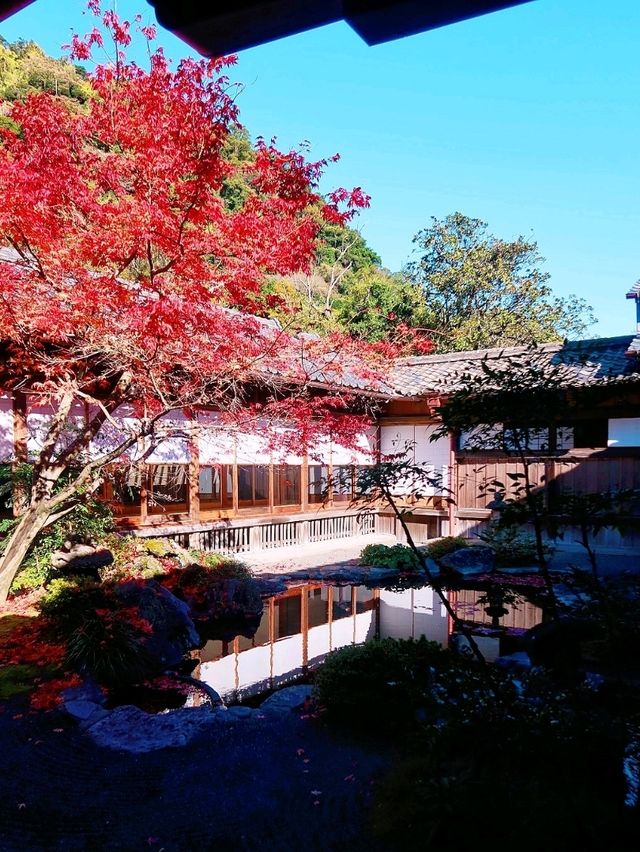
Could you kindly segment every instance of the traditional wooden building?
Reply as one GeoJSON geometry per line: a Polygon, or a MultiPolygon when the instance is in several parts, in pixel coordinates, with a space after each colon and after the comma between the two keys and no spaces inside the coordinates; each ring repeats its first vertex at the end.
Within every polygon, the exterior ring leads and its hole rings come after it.
{"type": "MultiPolygon", "coordinates": [[[[513,455],[495,450],[471,450],[462,436],[449,435],[431,440],[439,424],[437,410],[447,395],[464,388],[464,379],[482,370],[482,364],[511,364],[531,350],[519,347],[407,358],[390,365],[387,393],[376,392],[377,423],[349,448],[328,440],[323,446],[304,447],[287,440],[288,451],[274,452],[259,428],[244,432],[226,427],[214,411],[173,412],[166,422],[168,437],[144,455],[144,461],[122,465],[106,477],[101,497],[111,506],[120,526],[134,530],[139,535],[172,535],[189,545],[212,550],[239,552],[345,538],[380,531],[403,535],[391,513],[383,507],[364,516],[353,503],[353,487],[358,466],[371,465],[381,456],[407,451],[414,462],[428,465],[439,482],[424,490],[421,501],[411,506],[410,529],[417,542],[448,534],[475,535],[492,514],[482,484],[492,479],[504,480],[519,469],[513,455]]],[[[562,364],[572,400],[565,417],[549,423],[540,433],[537,445],[529,447],[534,477],[548,499],[567,493],[640,488],[640,334],[540,346],[535,356],[551,370],[562,364]]],[[[9,462],[37,451],[51,414],[35,394],[0,394],[0,462],[9,462]]],[[[638,534],[621,539],[616,533],[602,533],[601,544],[640,547],[638,534]]],[[[71,414],[80,424],[86,413],[80,403],[71,414]]],[[[100,437],[103,450],[110,440],[108,431],[100,437]]],[[[134,414],[120,410],[122,424],[134,414]]],[[[640,291],[629,294],[639,302],[640,291]]],[[[373,393],[362,386],[359,394],[373,393]]]]}

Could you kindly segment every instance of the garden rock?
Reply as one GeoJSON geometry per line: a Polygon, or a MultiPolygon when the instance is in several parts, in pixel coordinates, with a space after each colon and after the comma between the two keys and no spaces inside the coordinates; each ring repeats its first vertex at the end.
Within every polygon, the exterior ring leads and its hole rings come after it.
{"type": "Polygon", "coordinates": [[[495,567],[495,557],[494,552],[490,547],[476,546],[462,548],[444,555],[440,561],[443,567],[462,576],[470,576],[478,574],[491,573],[495,567]]]}
{"type": "Polygon", "coordinates": [[[86,677],[82,684],[78,686],[69,687],[63,690],[61,694],[63,702],[80,701],[90,702],[94,704],[103,705],[106,703],[106,697],[104,692],[98,684],[90,678],[86,677]]]}
{"type": "Polygon", "coordinates": [[[339,583],[350,584],[358,584],[362,582],[364,577],[368,576],[370,572],[355,568],[350,568],[344,567],[326,570],[322,573],[318,573],[318,579],[339,583]]]}
{"type": "Polygon", "coordinates": [[[260,712],[284,713],[298,710],[304,707],[305,703],[311,699],[312,689],[311,685],[294,685],[277,691],[263,701],[260,707],[260,712]]]}
{"type": "Polygon", "coordinates": [[[518,671],[529,670],[531,667],[531,661],[527,653],[523,651],[519,651],[511,654],[498,657],[495,661],[495,665],[508,671],[518,671]]]}
{"type": "Polygon", "coordinates": [[[287,591],[287,583],[281,578],[261,578],[257,581],[259,584],[262,597],[263,596],[272,596],[287,591]]]}
{"type": "Polygon", "coordinates": [[[365,576],[367,585],[371,585],[378,584],[397,579],[399,575],[399,571],[392,568],[372,568],[367,571],[365,576]]]}
{"type": "Polygon", "coordinates": [[[153,715],[146,713],[133,705],[125,705],[115,709],[105,717],[94,724],[87,730],[88,735],[97,745],[115,750],[133,753],[144,753],[166,748],[183,746],[205,729],[215,724],[218,713],[213,713],[208,706],[182,709],[153,715]]]}
{"type": "Polygon", "coordinates": [[[104,709],[94,702],[83,700],[72,700],[64,702],[63,709],[72,717],[81,721],[88,719],[91,716],[98,710],[104,709]]]}
{"type": "Polygon", "coordinates": [[[498,570],[500,574],[504,574],[510,576],[526,575],[539,573],[539,565],[535,564],[534,565],[514,567],[500,567],[498,570]]]}
{"type": "Polygon", "coordinates": [[[184,567],[191,565],[194,561],[189,551],[170,538],[164,538],[146,539],[139,539],[138,547],[143,554],[155,557],[174,557],[184,567]]]}
{"type": "Polygon", "coordinates": [[[200,639],[186,603],[175,596],[155,581],[147,581],[143,584],[132,582],[121,585],[116,591],[125,606],[136,607],[141,617],[147,620],[153,628],[153,632],[145,638],[145,649],[157,666],[158,670],[163,670],[179,663],[187,651],[197,647],[200,643],[200,639]]]}
{"type": "Polygon", "coordinates": [[[98,578],[98,569],[113,564],[113,555],[110,550],[80,543],[66,543],[67,547],[52,553],[50,558],[52,567],[66,574],[79,575],[77,574],[87,575],[98,578]]]}
{"type": "Polygon", "coordinates": [[[218,718],[222,721],[233,721],[251,718],[253,712],[252,708],[245,706],[234,706],[221,711],[218,718]]]}
{"type": "Polygon", "coordinates": [[[539,624],[529,630],[524,639],[525,649],[533,665],[566,672],[577,669],[580,665],[582,660],[581,645],[583,641],[594,638],[597,633],[597,627],[591,622],[585,619],[570,617],[565,617],[539,624]]]}

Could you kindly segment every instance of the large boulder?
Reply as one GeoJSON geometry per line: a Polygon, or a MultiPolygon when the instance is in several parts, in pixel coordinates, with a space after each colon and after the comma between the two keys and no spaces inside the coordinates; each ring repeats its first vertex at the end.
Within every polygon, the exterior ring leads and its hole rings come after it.
{"type": "Polygon", "coordinates": [[[202,640],[217,638],[226,639],[238,634],[251,638],[258,628],[263,611],[262,587],[259,581],[252,579],[225,579],[219,580],[214,577],[207,578],[203,573],[199,572],[199,581],[192,584],[185,582],[176,587],[176,593],[184,600],[195,623],[202,640]]]}
{"type": "Polygon", "coordinates": [[[52,567],[66,575],[80,575],[92,577],[98,580],[98,569],[105,567],[113,563],[113,555],[110,550],[75,541],[67,541],[62,548],[52,553],[50,559],[52,567]]]}
{"type": "Polygon", "coordinates": [[[459,549],[444,555],[440,560],[441,566],[449,571],[465,577],[489,573],[495,569],[495,554],[491,548],[482,546],[472,546],[459,549]]]}
{"type": "Polygon", "coordinates": [[[150,623],[152,630],[145,638],[144,645],[145,650],[159,671],[178,665],[188,651],[199,646],[200,639],[187,604],[155,581],[136,582],[132,581],[121,585],[117,589],[117,596],[125,606],[135,608],[141,617],[150,623]]]}
{"type": "Polygon", "coordinates": [[[560,673],[569,674],[576,671],[582,664],[582,643],[598,636],[598,626],[589,620],[575,617],[562,617],[549,621],[540,623],[528,631],[524,638],[524,647],[533,665],[546,667],[560,673]]]}

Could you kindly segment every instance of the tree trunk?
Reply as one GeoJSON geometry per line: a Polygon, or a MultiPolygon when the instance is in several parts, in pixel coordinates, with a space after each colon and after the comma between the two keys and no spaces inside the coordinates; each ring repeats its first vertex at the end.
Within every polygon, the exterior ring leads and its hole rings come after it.
{"type": "Polygon", "coordinates": [[[40,506],[30,507],[20,519],[17,525],[9,537],[5,548],[0,558],[0,604],[5,602],[8,596],[11,585],[27,554],[29,549],[42,529],[46,526],[50,516],[49,510],[40,506]]]}

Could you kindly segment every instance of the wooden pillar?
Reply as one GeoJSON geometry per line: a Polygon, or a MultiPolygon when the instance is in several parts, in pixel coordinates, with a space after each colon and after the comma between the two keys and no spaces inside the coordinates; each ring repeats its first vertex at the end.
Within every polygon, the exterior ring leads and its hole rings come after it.
{"type": "Polygon", "coordinates": [[[149,469],[146,463],[139,462],[141,482],[140,497],[140,523],[143,524],[147,521],[148,515],[148,483],[149,469]]]}
{"type": "Polygon", "coordinates": [[[189,451],[188,476],[188,512],[190,521],[195,522],[199,522],[200,517],[199,479],[200,473],[199,448],[198,435],[199,431],[197,421],[193,415],[190,417],[189,439],[188,443],[189,451]]]}
{"type": "Polygon", "coordinates": [[[234,436],[234,459],[231,472],[232,474],[232,510],[234,515],[238,515],[239,505],[238,471],[237,457],[238,455],[237,448],[237,436],[234,436]]]}
{"type": "MultiPolygon", "coordinates": [[[[451,433],[450,440],[449,463],[449,492],[448,497],[450,502],[448,504],[449,530],[449,535],[453,536],[457,535],[457,526],[455,513],[457,502],[457,496],[458,470],[456,456],[456,436],[451,433]]],[[[439,532],[442,532],[440,528],[439,532]]]]}
{"type": "Polygon", "coordinates": [[[269,514],[274,514],[275,496],[275,467],[271,462],[268,466],[268,510],[269,514]]]}
{"type": "Polygon", "coordinates": [[[301,625],[303,644],[302,652],[303,656],[302,662],[305,669],[308,665],[308,606],[309,590],[310,586],[305,584],[301,588],[301,625]]]}
{"type": "Polygon", "coordinates": [[[309,466],[308,455],[305,453],[302,459],[300,483],[301,493],[301,508],[302,512],[308,511],[308,500],[309,478],[309,466]]]}

